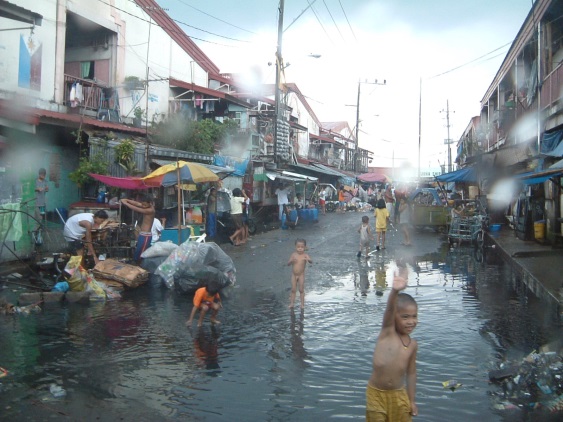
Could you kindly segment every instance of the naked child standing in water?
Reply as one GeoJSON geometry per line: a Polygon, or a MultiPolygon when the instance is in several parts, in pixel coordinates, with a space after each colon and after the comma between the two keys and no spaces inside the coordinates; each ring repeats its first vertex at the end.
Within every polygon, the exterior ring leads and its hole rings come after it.
{"type": "Polygon", "coordinates": [[[303,239],[297,239],[295,242],[295,250],[290,257],[287,266],[292,265],[292,280],[291,278],[292,285],[290,297],[290,303],[289,308],[293,308],[296,295],[297,286],[299,286],[301,309],[304,309],[304,282],[305,270],[307,262],[311,265],[313,263],[309,255],[305,253],[306,245],[306,241],[303,239]]]}

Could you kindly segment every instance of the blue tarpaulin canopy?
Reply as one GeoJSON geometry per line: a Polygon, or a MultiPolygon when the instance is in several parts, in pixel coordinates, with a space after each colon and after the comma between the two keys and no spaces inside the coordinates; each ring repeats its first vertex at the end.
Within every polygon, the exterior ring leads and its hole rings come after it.
{"type": "Polygon", "coordinates": [[[477,176],[474,167],[469,167],[440,175],[435,177],[437,181],[444,182],[477,182],[477,176]]]}
{"type": "Polygon", "coordinates": [[[548,170],[536,172],[530,172],[517,175],[518,181],[525,185],[545,183],[544,182],[552,178],[561,177],[563,173],[563,168],[557,167],[550,167],[548,170]]]}

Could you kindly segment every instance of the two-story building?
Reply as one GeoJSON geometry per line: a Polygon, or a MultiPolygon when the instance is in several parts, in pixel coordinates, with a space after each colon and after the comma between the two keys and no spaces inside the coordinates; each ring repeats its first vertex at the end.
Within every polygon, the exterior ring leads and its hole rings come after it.
{"type": "Polygon", "coordinates": [[[494,190],[495,181],[504,176],[515,175],[521,190],[515,193],[515,203],[506,211],[512,214],[517,232],[521,238],[530,238],[534,221],[546,221],[548,238],[562,233],[558,221],[561,217],[561,176],[563,172],[559,167],[549,168],[563,156],[563,62],[562,26],[560,21],[563,10],[563,0],[537,0],[533,5],[492,82],[482,99],[480,115],[472,119],[458,143],[458,163],[463,166],[472,165],[478,167],[481,192],[490,193],[494,190]]]}

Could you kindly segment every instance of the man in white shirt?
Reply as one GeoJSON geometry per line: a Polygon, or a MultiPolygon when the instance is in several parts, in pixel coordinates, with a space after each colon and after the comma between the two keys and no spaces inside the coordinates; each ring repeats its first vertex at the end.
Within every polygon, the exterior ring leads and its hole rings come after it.
{"type": "Polygon", "coordinates": [[[92,236],[91,231],[98,228],[102,223],[108,219],[108,215],[103,209],[94,214],[90,213],[83,213],[77,214],[71,217],[66,221],[63,232],[63,236],[68,243],[73,255],[82,256],[84,245],[85,244],[89,254],[93,256],[96,265],[98,262],[98,258],[95,252],[92,242],[92,236]]]}
{"type": "Polygon", "coordinates": [[[162,224],[159,219],[155,218],[154,218],[152,227],[151,231],[152,237],[151,245],[152,244],[156,243],[159,239],[161,235],[163,228],[162,224]]]}
{"type": "Polygon", "coordinates": [[[289,189],[286,187],[282,187],[282,189],[278,188],[275,192],[277,196],[279,209],[279,220],[282,221],[283,207],[289,203],[288,194],[289,196],[289,189]]]}

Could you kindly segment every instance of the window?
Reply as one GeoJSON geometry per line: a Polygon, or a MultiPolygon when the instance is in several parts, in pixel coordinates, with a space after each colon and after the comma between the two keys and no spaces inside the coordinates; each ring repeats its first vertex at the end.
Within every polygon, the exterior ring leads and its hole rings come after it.
{"type": "Polygon", "coordinates": [[[85,62],[81,62],[80,65],[81,66],[80,73],[81,71],[80,77],[83,79],[94,79],[95,71],[95,62],[93,61],[89,61],[85,62]]]}

